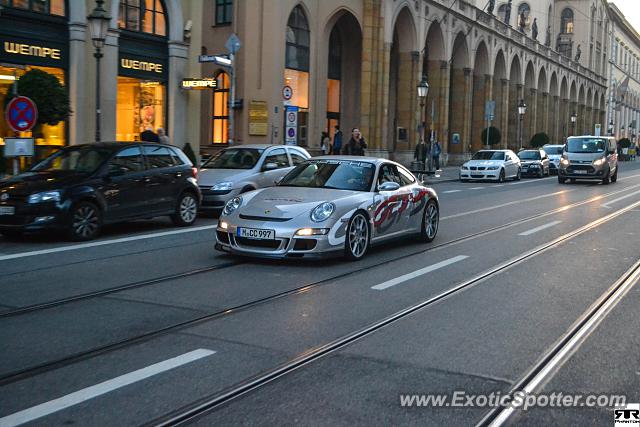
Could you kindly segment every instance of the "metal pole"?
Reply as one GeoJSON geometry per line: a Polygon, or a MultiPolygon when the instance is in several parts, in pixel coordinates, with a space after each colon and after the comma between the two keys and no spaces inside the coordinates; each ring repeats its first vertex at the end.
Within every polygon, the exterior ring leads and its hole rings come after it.
{"type": "Polygon", "coordinates": [[[519,141],[520,149],[521,151],[523,147],[522,142],[522,136],[523,120],[523,116],[524,115],[520,114],[519,121],[519,141]]]}
{"type": "Polygon", "coordinates": [[[486,149],[489,149],[489,136],[491,124],[491,120],[492,119],[488,118],[487,123],[486,141],[486,149]]]}
{"type": "Polygon", "coordinates": [[[234,53],[230,53],[229,56],[231,63],[230,71],[231,75],[231,81],[230,96],[229,105],[228,134],[228,143],[233,145],[234,141],[234,111],[236,86],[235,63],[235,57],[234,53]]]}
{"type": "Polygon", "coordinates": [[[101,77],[100,68],[100,60],[103,55],[100,47],[96,47],[96,52],[93,54],[96,59],[96,117],[95,142],[97,143],[101,141],[101,102],[100,83],[101,77]]]}

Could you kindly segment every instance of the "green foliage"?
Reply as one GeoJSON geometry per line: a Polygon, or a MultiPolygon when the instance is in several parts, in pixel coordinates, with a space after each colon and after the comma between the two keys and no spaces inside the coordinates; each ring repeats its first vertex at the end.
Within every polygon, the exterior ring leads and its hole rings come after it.
{"type": "MultiPolygon", "coordinates": [[[[65,120],[71,113],[70,102],[66,89],[55,76],[38,69],[32,69],[19,78],[18,84],[18,94],[29,98],[35,102],[38,112],[38,118],[37,125],[47,124],[54,125],[61,121],[65,120]]],[[[13,97],[7,96],[6,103],[13,97]]]]}
{"type": "Polygon", "coordinates": [[[550,139],[548,135],[543,132],[541,132],[534,135],[533,136],[530,141],[530,146],[533,147],[541,147],[545,145],[550,143],[550,139]]]}
{"type": "Polygon", "coordinates": [[[500,143],[501,139],[501,134],[498,128],[492,126],[484,129],[481,134],[482,143],[484,146],[487,142],[487,129],[489,130],[489,140],[488,142],[490,146],[497,145],[500,143]]]}
{"type": "Polygon", "coordinates": [[[619,145],[620,143],[621,148],[629,148],[631,145],[631,141],[627,138],[623,138],[619,140],[619,145]]]}
{"type": "Polygon", "coordinates": [[[184,153],[191,161],[194,165],[197,165],[197,158],[190,144],[191,143],[186,142],[182,150],[183,150],[184,153]]]}

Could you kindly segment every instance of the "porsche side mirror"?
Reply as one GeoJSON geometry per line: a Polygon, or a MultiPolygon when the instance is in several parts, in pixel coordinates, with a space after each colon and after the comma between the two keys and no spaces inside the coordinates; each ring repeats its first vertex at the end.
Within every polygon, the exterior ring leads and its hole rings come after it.
{"type": "Polygon", "coordinates": [[[400,187],[401,186],[397,183],[393,182],[384,182],[378,186],[378,191],[395,191],[399,189],[400,187]]]}

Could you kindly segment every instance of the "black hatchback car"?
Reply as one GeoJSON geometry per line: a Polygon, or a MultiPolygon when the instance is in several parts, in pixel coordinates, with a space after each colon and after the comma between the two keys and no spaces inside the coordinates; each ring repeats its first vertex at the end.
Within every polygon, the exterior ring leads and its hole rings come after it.
{"type": "Polygon", "coordinates": [[[158,144],[140,143],[98,143],[66,147],[36,165],[29,171],[0,182],[0,233],[9,236],[18,236],[24,232],[51,229],[64,231],[71,240],[90,240],[98,235],[103,224],[135,219],[169,215],[177,226],[189,226],[195,222],[201,197],[196,178],[197,171],[184,153],[176,147],[158,144]]]}

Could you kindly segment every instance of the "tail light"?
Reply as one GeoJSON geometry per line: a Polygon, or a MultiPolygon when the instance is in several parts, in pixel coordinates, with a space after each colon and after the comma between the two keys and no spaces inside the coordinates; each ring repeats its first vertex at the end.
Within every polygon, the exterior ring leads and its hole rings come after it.
{"type": "Polygon", "coordinates": [[[198,173],[198,169],[195,167],[193,167],[191,168],[192,172],[194,178],[197,178],[198,173]]]}

